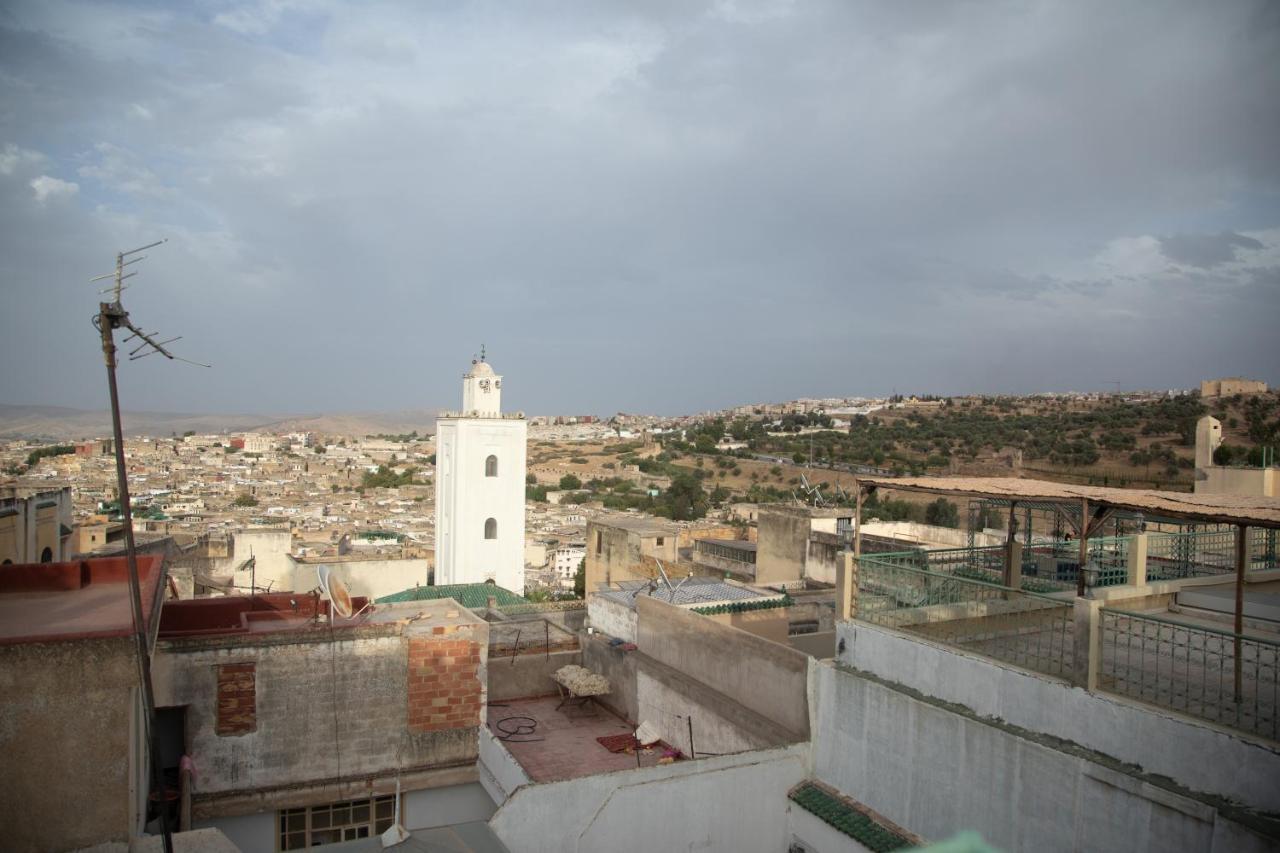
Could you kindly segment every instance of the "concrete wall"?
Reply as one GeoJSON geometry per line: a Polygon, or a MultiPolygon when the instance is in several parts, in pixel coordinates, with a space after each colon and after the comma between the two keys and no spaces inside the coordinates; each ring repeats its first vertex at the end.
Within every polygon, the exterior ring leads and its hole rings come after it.
{"type": "Polygon", "coordinates": [[[131,637],[84,641],[0,646],[0,825],[3,829],[3,848],[13,851],[37,851],[73,849],[109,841],[126,841],[137,817],[131,804],[131,760],[141,767],[144,754],[133,755],[131,736],[133,692],[137,677],[131,637]]]}
{"type": "Polygon", "coordinates": [[[622,718],[638,724],[639,709],[637,691],[637,652],[627,652],[609,645],[606,638],[599,635],[585,635],[580,635],[582,662],[584,667],[609,679],[611,687],[611,693],[596,699],[622,718]]]}
{"type": "MultiPolygon", "coordinates": [[[[479,680],[479,713],[483,714],[487,625],[461,625],[439,637],[407,630],[403,636],[380,627],[341,632],[332,639],[323,631],[261,636],[161,641],[153,665],[157,706],[187,706],[186,724],[189,749],[200,774],[192,813],[202,818],[317,802],[307,786],[322,786],[326,779],[389,776],[473,763],[477,753],[476,726],[431,730],[413,723],[415,708],[410,700],[410,646],[424,641],[475,642],[481,657],[474,677],[479,680]],[[218,665],[253,663],[256,698],[256,725],[253,731],[228,737],[216,732],[218,665]]],[[[320,801],[343,799],[320,787],[320,801]]],[[[406,783],[409,788],[431,784],[423,782],[406,783]]]]}
{"type": "Polygon", "coordinates": [[[252,814],[229,816],[193,821],[192,828],[212,827],[220,830],[243,853],[275,853],[278,845],[277,839],[278,835],[277,817],[275,812],[263,812],[252,814]]]}
{"type": "Polygon", "coordinates": [[[479,782],[460,785],[407,792],[402,795],[402,824],[409,830],[425,829],[459,823],[487,821],[496,811],[495,803],[479,782]]]}
{"type": "Polygon", "coordinates": [[[1276,481],[1276,468],[1240,468],[1217,466],[1211,466],[1196,471],[1195,492],[1199,494],[1223,494],[1273,498],[1277,496],[1276,481]]]}
{"type": "Polygon", "coordinates": [[[649,597],[638,597],[638,645],[644,654],[727,696],[734,701],[793,732],[800,738],[807,738],[809,722],[806,688],[808,657],[790,647],[766,640],[649,597]]]}
{"type": "Polygon", "coordinates": [[[479,771],[480,783],[494,804],[501,805],[521,786],[531,784],[532,780],[510,753],[502,742],[497,739],[487,727],[482,727],[479,733],[479,771]]]}
{"type": "Polygon", "coordinates": [[[320,564],[329,566],[331,574],[344,582],[353,596],[367,596],[371,600],[403,591],[416,585],[427,586],[431,562],[424,558],[322,562],[300,562],[290,557],[292,576],[290,589],[298,591],[309,590],[318,585],[316,570],[320,564]]]}
{"type": "Polygon", "coordinates": [[[923,700],[913,692],[822,663],[815,668],[814,776],[925,838],[945,838],[964,828],[978,831],[989,844],[1007,851],[1163,851],[1168,850],[1263,851],[1275,846],[1236,821],[1244,816],[1219,812],[1203,800],[1175,790],[1130,767],[1062,741],[1028,734],[997,719],[980,718],[962,707],[923,700]]]}
{"type": "Polygon", "coordinates": [[[756,582],[761,585],[770,586],[800,583],[804,576],[804,565],[807,553],[812,520],[804,507],[772,506],[760,506],[758,516],[758,544],[756,570],[756,582]]]}
{"type": "MultiPolygon", "coordinates": [[[[957,548],[968,547],[968,531],[956,528],[949,528],[907,521],[872,521],[863,523],[860,530],[862,535],[903,541],[903,551],[915,546],[939,548],[957,548]]],[[[1004,540],[1002,536],[981,532],[974,532],[974,543],[981,547],[1002,545],[1004,540]]]]}
{"type": "Polygon", "coordinates": [[[234,573],[234,584],[248,589],[251,579],[260,589],[269,587],[273,591],[309,590],[318,585],[313,571],[309,581],[303,586],[295,588],[294,564],[290,557],[292,545],[292,535],[288,529],[250,529],[235,531],[233,535],[233,550],[231,556],[221,565],[215,564],[214,571],[234,570],[252,557],[256,563],[252,571],[239,571],[234,573]]]}
{"type": "Polygon", "coordinates": [[[776,643],[787,644],[789,621],[788,608],[779,607],[764,610],[710,615],[704,617],[720,624],[727,625],[776,643]]]}
{"type": "Polygon", "coordinates": [[[552,679],[553,672],[566,665],[581,663],[582,657],[580,650],[552,652],[549,656],[543,653],[531,653],[502,658],[490,658],[488,666],[488,701],[496,702],[512,699],[553,694],[557,692],[556,684],[552,679]]]}
{"type": "Polygon", "coordinates": [[[786,792],[806,775],[807,746],[796,746],[624,771],[520,788],[494,815],[489,825],[512,853],[555,851],[605,851],[620,853],[685,850],[776,853],[787,848],[788,833],[786,792]]]}
{"type": "Polygon", "coordinates": [[[839,568],[843,562],[842,553],[844,549],[843,543],[838,542],[835,533],[813,533],[806,546],[806,554],[804,568],[804,577],[824,583],[835,585],[839,568]]]}
{"type": "Polygon", "coordinates": [[[1192,790],[1214,794],[1267,811],[1280,812],[1280,747],[1255,741],[1170,712],[1070,686],[1066,683],[858,621],[837,624],[838,635],[846,643],[839,662],[902,684],[938,699],[971,708],[978,715],[999,719],[1034,732],[1064,739],[1165,777],[1192,790]]]}
{"type": "Polygon", "coordinates": [[[588,595],[588,616],[591,626],[595,631],[630,642],[636,642],[637,632],[637,615],[636,611],[622,604],[598,595],[588,595]]]}

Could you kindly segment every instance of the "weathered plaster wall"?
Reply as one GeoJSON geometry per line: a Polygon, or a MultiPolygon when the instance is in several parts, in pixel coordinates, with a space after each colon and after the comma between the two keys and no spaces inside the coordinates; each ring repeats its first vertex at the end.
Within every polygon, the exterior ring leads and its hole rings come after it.
{"type": "Polygon", "coordinates": [[[809,716],[806,692],[808,657],[799,651],[716,622],[698,614],[646,597],[637,599],[638,615],[638,646],[644,654],[727,696],[734,701],[793,732],[801,739],[808,737],[809,716]]]}
{"type": "Polygon", "coordinates": [[[492,817],[490,826],[512,853],[609,851],[615,853],[691,850],[774,853],[787,848],[786,792],[806,775],[807,745],[801,745],[624,771],[520,788],[492,817]]]}
{"type": "Polygon", "coordinates": [[[842,663],[910,687],[930,696],[971,708],[976,713],[1076,743],[1171,779],[1191,789],[1218,795],[1264,810],[1280,813],[1280,749],[1152,707],[1070,686],[1066,683],[860,622],[838,623],[838,635],[845,641],[845,651],[838,657],[842,663]]]}
{"type": "Polygon", "coordinates": [[[758,544],[756,570],[756,583],[766,586],[802,581],[811,525],[811,518],[800,508],[773,506],[761,506],[758,517],[758,544]]]}
{"type": "Polygon", "coordinates": [[[535,653],[522,654],[511,658],[491,658],[488,664],[488,700],[492,702],[557,693],[556,683],[552,679],[553,673],[561,667],[571,664],[580,664],[582,659],[581,651],[571,650],[547,654],[535,653]]]}
{"type": "Polygon", "coordinates": [[[131,638],[0,646],[0,818],[4,849],[15,851],[63,850],[128,839],[131,822],[130,793],[130,739],[132,688],[138,681],[131,638]]]}
{"type": "MultiPolygon", "coordinates": [[[[345,583],[353,596],[367,596],[370,600],[404,591],[417,585],[427,586],[430,567],[430,561],[424,558],[337,561],[323,564],[329,566],[332,577],[337,577],[345,583]]],[[[318,583],[316,569],[321,563],[312,562],[302,563],[290,558],[292,573],[289,588],[296,591],[313,589],[318,583]]]]}
{"type": "Polygon", "coordinates": [[[1002,721],[980,719],[960,708],[923,700],[896,686],[821,663],[814,668],[815,720],[813,748],[814,776],[924,838],[947,838],[962,829],[976,829],[989,844],[1003,850],[1044,852],[1088,850],[1161,851],[1171,850],[1256,851],[1274,849],[1273,844],[1201,801],[1156,784],[1122,764],[1098,759],[1097,754],[1051,739],[1022,733],[1002,721]]]}
{"type": "Polygon", "coordinates": [[[324,632],[161,642],[153,669],[158,706],[187,706],[187,738],[200,775],[194,809],[199,816],[219,813],[219,802],[235,803],[230,812],[310,801],[297,787],[340,777],[366,777],[465,764],[477,756],[476,726],[460,724],[446,728],[431,715],[455,713],[459,704],[445,702],[446,712],[415,710],[415,703],[434,702],[436,694],[418,696],[413,689],[439,689],[421,682],[436,673],[410,667],[409,643],[451,643],[448,668],[470,673],[448,689],[474,694],[472,716],[478,721],[483,712],[486,676],[487,624],[457,626],[445,634],[408,630],[401,636],[396,628],[343,631],[331,638],[324,632]],[[218,664],[255,663],[256,723],[254,730],[231,737],[216,734],[218,664]],[[250,808],[229,794],[259,794],[250,808]],[[452,648],[459,643],[475,647],[476,658],[452,648]]]}
{"type": "Polygon", "coordinates": [[[479,731],[479,771],[480,783],[495,804],[501,805],[520,787],[531,783],[531,779],[502,743],[485,727],[479,731]]]}
{"type": "Polygon", "coordinates": [[[588,617],[592,628],[608,636],[618,638],[628,642],[636,642],[636,629],[637,615],[636,611],[622,604],[598,595],[590,595],[588,599],[588,617]]]}

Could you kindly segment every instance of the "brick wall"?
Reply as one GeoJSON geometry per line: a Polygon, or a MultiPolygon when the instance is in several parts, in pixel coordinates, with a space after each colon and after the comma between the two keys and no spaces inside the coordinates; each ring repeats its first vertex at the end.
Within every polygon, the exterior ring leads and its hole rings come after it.
{"type": "Polygon", "coordinates": [[[218,736],[237,735],[257,731],[255,663],[224,664],[217,667],[217,710],[215,731],[218,736]]]}
{"type": "Polygon", "coordinates": [[[460,728],[472,728],[479,725],[482,696],[482,691],[478,673],[481,661],[479,644],[466,639],[414,638],[409,640],[409,656],[407,692],[408,728],[415,733],[460,728]]]}

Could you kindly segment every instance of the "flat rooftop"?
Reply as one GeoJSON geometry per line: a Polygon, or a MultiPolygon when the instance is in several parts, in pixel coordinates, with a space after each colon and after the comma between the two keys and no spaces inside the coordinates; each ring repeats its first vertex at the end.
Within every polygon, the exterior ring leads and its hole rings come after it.
{"type": "Polygon", "coordinates": [[[703,543],[707,543],[737,550],[754,552],[758,550],[758,543],[742,540],[738,540],[711,538],[697,538],[694,542],[703,543]]]}
{"type": "Polygon", "coordinates": [[[611,752],[596,739],[602,737],[633,734],[636,727],[592,700],[582,709],[575,707],[559,707],[560,697],[550,696],[506,701],[490,705],[488,712],[488,727],[535,782],[558,781],[658,764],[663,755],[663,745],[637,752],[611,752]],[[507,735],[504,731],[525,731],[531,724],[533,729],[526,734],[507,735]]]}
{"type": "MultiPolygon", "coordinates": [[[[167,602],[162,610],[159,632],[160,639],[254,635],[284,632],[316,631],[320,637],[327,638],[329,630],[329,602],[313,594],[299,593],[270,593],[251,596],[228,596],[167,602]]],[[[445,626],[486,624],[455,600],[446,599],[370,605],[366,597],[352,597],[355,614],[350,618],[334,616],[332,629],[338,631],[364,627],[413,622],[416,630],[445,626]]]]}
{"type": "MultiPolygon", "coordinates": [[[[123,556],[56,563],[9,565],[0,570],[0,644],[45,642],[128,636],[133,630],[132,610],[130,605],[127,561],[123,556]]],[[[163,588],[163,558],[155,555],[139,555],[137,561],[143,606],[142,613],[145,629],[149,631],[163,588]]]]}
{"type": "Polygon", "coordinates": [[[594,594],[634,609],[636,596],[644,595],[675,605],[693,605],[781,598],[781,594],[765,591],[704,576],[694,576],[677,582],[670,588],[659,581],[656,589],[649,591],[650,583],[646,581],[628,581],[619,583],[616,588],[602,590],[594,594]]]}
{"type": "Polygon", "coordinates": [[[663,536],[670,535],[675,536],[680,533],[680,527],[674,523],[650,517],[614,516],[608,516],[590,520],[589,524],[626,530],[644,536],[663,536]]]}

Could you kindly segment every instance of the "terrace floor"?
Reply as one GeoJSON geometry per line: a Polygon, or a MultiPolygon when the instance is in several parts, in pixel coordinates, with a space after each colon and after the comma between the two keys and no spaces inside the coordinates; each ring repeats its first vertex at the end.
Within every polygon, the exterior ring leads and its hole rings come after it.
{"type": "MultiPolygon", "coordinates": [[[[611,753],[595,738],[634,732],[634,727],[593,700],[582,710],[566,706],[557,710],[560,699],[556,696],[510,700],[488,706],[488,727],[500,740],[505,737],[499,726],[505,718],[526,717],[535,721],[533,731],[525,735],[515,735],[502,741],[508,750],[534,782],[557,781],[657,764],[664,752],[661,746],[633,753],[611,753]]],[[[514,720],[505,726],[513,731],[514,720]]]]}

